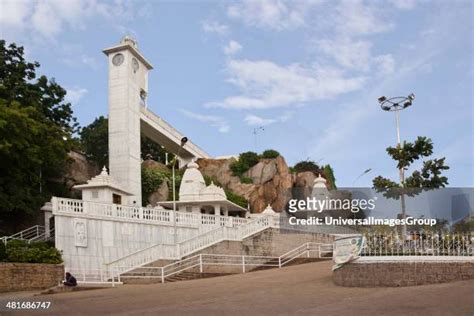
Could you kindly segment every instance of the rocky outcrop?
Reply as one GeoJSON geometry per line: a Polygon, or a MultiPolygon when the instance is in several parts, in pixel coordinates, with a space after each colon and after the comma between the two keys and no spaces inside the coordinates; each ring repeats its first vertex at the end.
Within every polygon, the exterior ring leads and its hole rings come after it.
{"type": "Polygon", "coordinates": [[[252,179],[252,184],[241,183],[240,178],[233,175],[230,166],[235,160],[234,158],[228,159],[199,159],[197,162],[202,173],[207,176],[216,179],[221,185],[235,193],[246,198],[249,201],[251,212],[260,213],[270,204],[275,211],[281,212],[292,197],[292,191],[294,183],[294,176],[292,175],[284,158],[280,156],[274,159],[263,159],[258,163],[247,171],[243,176],[252,179]]]}
{"type": "Polygon", "coordinates": [[[313,186],[314,179],[317,177],[313,172],[309,171],[304,171],[306,172],[302,172],[295,174],[293,193],[293,198],[298,199],[306,199],[306,198],[311,196],[311,194],[313,186]]]}
{"type": "Polygon", "coordinates": [[[72,186],[85,183],[93,177],[100,173],[99,167],[95,164],[88,161],[84,154],[77,152],[71,151],[68,155],[70,159],[70,165],[65,175],[65,181],[68,188],[72,190],[72,186]]]}
{"type": "Polygon", "coordinates": [[[251,178],[257,187],[249,196],[249,202],[252,210],[258,213],[262,212],[269,203],[275,211],[282,211],[288,202],[292,197],[293,178],[283,157],[280,156],[274,159],[264,159],[248,170],[244,175],[245,176],[251,178]]]}
{"type": "MultiPolygon", "coordinates": [[[[169,194],[170,186],[167,181],[163,181],[159,187],[148,197],[148,203],[153,206],[157,205],[158,202],[167,201],[169,194]]],[[[169,174],[170,172],[169,168],[164,164],[157,162],[153,160],[145,160],[142,164],[142,168],[152,169],[156,169],[165,174],[169,174]]]]}
{"type": "Polygon", "coordinates": [[[158,188],[158,189],[149,196],[148,200],[149,204],[153,206],[157,205],[158,202],[166,201],[168,200],[169,192],[169,188],[168,184],[165,180],[158,188]]]}
{"type": "Polygon", "coordinates": [[[251,184],[241,183],[239,177],[234,176],[230,168],[231,163],[235,161],[234,157],[229,159],[199,159],[197,162],[199,166],[199,169],[204,175],[216,180],[221,185],[225,188],[230,190],[236,194],[244,197],[249,200],[251,192],[255,190],[255,184],[251,184]]]}

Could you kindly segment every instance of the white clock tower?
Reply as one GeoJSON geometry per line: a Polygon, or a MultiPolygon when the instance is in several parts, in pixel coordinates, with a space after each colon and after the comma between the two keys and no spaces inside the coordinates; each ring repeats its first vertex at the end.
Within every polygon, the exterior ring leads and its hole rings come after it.
{"type": "Polygon", "coordinates": [[[136,41],[128,37],[124,37],[119,45],[102,50],[108,57],[109,72],[108,89],[109,124],[108,128],[109,134],[109,162],[110,176],[123,188],[129,191],[132,195],[127,197],[123,196],[126,201],[114,201],[115,203],[141,206],[141,175],[140,122],[140,106],[145,105],[148,88],[148,73],[153,67],[141,54],[138,50],[136,41]]]}

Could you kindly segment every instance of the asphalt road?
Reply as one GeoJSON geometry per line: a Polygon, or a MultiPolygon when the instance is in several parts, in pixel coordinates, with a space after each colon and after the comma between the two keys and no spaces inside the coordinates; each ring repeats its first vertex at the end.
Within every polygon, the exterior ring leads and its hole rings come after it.
{"type": "Polygon", "coordinates": [[[237,275],[172,283],[145,285],[128,285],[115,288],[75,292],[52,295],[34,296],[31,300],[52,301],[51,308],[46,313],[50,315],[227,315],[353,315],[361,316],[370,315],[474,315],[474,280],[433,285],[399,288],[347,288],[335,286],[331,280],[330,262],[320,262],[237,275]]]}

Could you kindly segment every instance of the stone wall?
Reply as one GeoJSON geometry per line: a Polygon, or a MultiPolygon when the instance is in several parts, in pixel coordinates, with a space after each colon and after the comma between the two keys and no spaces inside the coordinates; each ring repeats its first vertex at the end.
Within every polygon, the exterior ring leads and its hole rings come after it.
{"type": "MultiPolygon", "coordinates": [[[[326,234],[306,233],[287,231],[282,231],[278,229],[272,228],[247,238],[242,241],[224,241],[204,249],[191,255],[194,256],[199,253],[206,254],[261,256],[278,257],[295,248],[307,242],[324,243],[333,243],[333,237],[326,234]]],[[[205,265],[202,272],[215,273],[242,273],[242,265],[230,266],[217,266],[205,265]]],[[[248,266],[245,271],[252,271],[255,267],[248,266]]],[[[311,256],[318,256],[318,253],[311,253],[311,256]]]]}
{"type": "Polygon", "coordinates": [[[64,266],[60,264],[12,263],[0,263],[0,292],[24,291],[25,290],[44,289],[58,285],[64,279],[64,266]]]}
{"type": "Polygon", "coordinates": [[[462,280],[474,279],[474,261],[469,261],[444,261],[440,262],[426,261],[384,262],[363,262],[346,264],[333,272],[333,280],[336,285],[351,287],[372,287],[385,286],[389,287],[408,286],[441,283],[462,280]]]}

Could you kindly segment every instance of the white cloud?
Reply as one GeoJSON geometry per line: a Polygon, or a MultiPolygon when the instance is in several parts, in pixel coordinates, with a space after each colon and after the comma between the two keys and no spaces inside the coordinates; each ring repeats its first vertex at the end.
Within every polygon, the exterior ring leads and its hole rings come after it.
{"type": "Polygon", "coordinates": [[[286,111],[288,112],[285,112],[281,115],[276,118],[266,118],[252,114],[248,114],[244,119],[244,122],[252,126],[266,126],[274,123],[281,122],[281,123],[286,122],[292,118],[294,114],[294,112],[286,111]]]}
{"type": "Polygon", "coordinates": [[[230,60],[226,66],[230,77],[228,81],[240,89],[241,94],[228,97],[220,101],[209,102],[204,106],[211,107],[216,107],[242,109],[260,109],[278,107],[282,107],[307,103],[334,97],[338,95],[360,89],[366,80],[361,76],[346,78],[342,72],[334,68],[319,66],[306,67],[297,63],[286,66],[281,66],[269,61],[230,60]]]}
{"type": "Polygon", "coordinates": [[[225,54],[228,55],[233,55],[237,53],[242,50],[242,46],[236,41],[232,40],[223,48],[225,54]]]}
{"type": "Polygon", "coordinates": [[[209,33],[213,33],[218,35],[221,36],[227,35],[229,30],[228,31],[228,26],[218,23],[220,22],[208,20],[205,20],[200,23],[204,32],[209,33]]]}
{"type": "Polygon", "coordinates": [[[39,43],[43,39],[50,41],[54,41],[59,34],[64,31],[66,27],[72,27],[78,29],[84,29],[86,26],[85,20],[94,16],[98,16],[107,19],[113,23],[120,20],[130,20],[138,16],[143,17],[144,14],[142,8],[135,8],[133,2],[116,1],[112,3],[106,3],[95,0],[34,0],[30,1],[20,0],[2,0],[2,9],[0,15],[0,23],[2,26],[2,33],[21,32],[25,35],[30,36],[34,39],[40,37],[39,43]]]}
{"type": "Polygon", "coordinates": [[[346,68],[361,70],[368,70],[371,57],[371,50],[372,44],[368,41],[362,40],[353,41],[345,36],[344,38],[328,39],[317,40],[316,44],[319,51],[333,58],[340,65],[346,68]]]}
{"type": "Polygon", "coordinates": [[[298,27],[304,24],[304,10],[299,10],[297,5],[293,9],[281,0],[263,0],[257,1],[249,0],[245,0],[240,3],[229,6],[227,10],[228,17],[238,20],[242,20],[246,25],[260,27],[260,28],[278,30],[289,29],[298,27]]]}
{"type": "Polygon", "coordinates": [[[257,126],[264,126],[269,125],[276,122],[278,121],[275,119],[271,119],[260,117],[256,115],[248,114],[244,119],[244,120],[248,125],[257,126]]]}
{"type": "Polygon", "coordinates": [[[65,99],[66,101],[71,103],[74,105],[76,105],[81,100],[83,96],[87,94],[88,90],[84,88],[76,87],[72,88],[66,88],[67,92],[65,99]]]}
{"type": "Polygon", "coordinates": [[[331,58],[340,66],[346,69],[362,71],[370,71],[375,65],[382,74],[389,74],[393,72],[395,65],[394,57],[390,54],[374,56],[372,54],[372,43],[367,40],[353,40],[347,37],[341,37],[343,38],[325,39],[316,41],[317,50],[331,58]]]}
{"type": "Polygon", "coordinates": [[[25,0],[2,0],[0,14],[0,24],[2,25],[2,29],[11,27],[16,28],[20,28],[25,26],[25,21],[27,17],[30,13],[32,8],[29,4],[29,2],[25,0]]]}
{"type": "Polygon", "coordinates": [[[212,127],[217,127],[219,132],[224,133],[225,133],[229,132],[230,128],[230,126],[227,121],[223,118],[219,116],[207,115],[196,113],[182,109],[178,110],[184,115],[189,118],[205,123],[209,123],[212,127]]]}
{"type": "Polygon", "coordinates": [[[385,12],[372,6],[366,5],[361,0],[347,0],[341,2],[339,6],[336,9],[335,15],[329,16],[332,21],[332,18],[335,24],[335,29],[339,34],[350,35],[366,35],[380,33],[388,31],[392,29],[394,25],[387,19],[385,12]]]}

